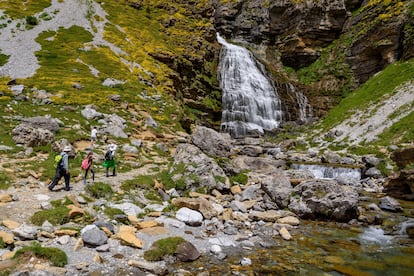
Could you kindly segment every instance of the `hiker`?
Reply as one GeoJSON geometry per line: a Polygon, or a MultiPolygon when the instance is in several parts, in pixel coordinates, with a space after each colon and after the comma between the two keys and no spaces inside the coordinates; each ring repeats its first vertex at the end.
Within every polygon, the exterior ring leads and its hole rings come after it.
{"type": "Polygon", "coordinates": [[[116,176],[116,163],[114,159],[115,152],[117,148],[118,147],[114,144],[110,144],[106,153],[105,154],[103,166],[106,168],[106,177],[109,177],[109,168],[112,168],[112,176],[116,176]]]}
{"type": "Polygon", "coordinates": [[[97,140],[97,134],[98,132],[96,126],[94,126],[91,130],[90,138],[91,140],[91,144],[94,145],[97,140]]]}
{"type": "Polygon", "coordinates": [[[56,166],[56,172],[53,180],[48,187],[49,191],[53,191],[53,189],[58,183],[61,178],[64,177],[65,183],[65,190],[68,191],[70,190],[70,176],[68,158],[68,154],[71,150],[71,146],[65,146],[60,154],[61,158],[58,162],[56,166]]]}
{"type": "Polygon", "coordinates": [[[89,171],[91,172],[92,178],[92,182],[94,182],[94,178],[95,174],[92,166],[93,158],[93,153],[91,150],[91,153],[90,151],[82,162],[81,167],[84,171],[85,169],[84,179],[83,179],[85,186],[87,183],[87,176],[89,171]]]}

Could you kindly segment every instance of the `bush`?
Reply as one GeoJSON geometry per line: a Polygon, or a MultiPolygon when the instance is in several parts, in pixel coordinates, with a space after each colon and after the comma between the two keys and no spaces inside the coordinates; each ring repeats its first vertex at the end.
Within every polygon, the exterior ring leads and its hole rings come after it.
{"type": "Polygon", "coordinates": [[[41,226],[46,220],[50,222],[51,224],[56,225],[61,225],[66,223],[70,221],[69,214],[69,209],[64,206],[60,206],[53,209],[47,210],[42,210],[35,213],[34,214],[31,218],[31,222],[35,225],[41,226]]]}
{"type": "Polygon", "coordinates": [[[164,256],[176,254],[175,253],[177,249],[177,246],[185,241],[182,237],[170,237],[168,238],[162,239],[157,241],[153,243],[152,247],[144,253],[144,259],[148,261],[161,261],[164,256]]]}
{"type": "Polygon", "coordinates": [[[32,25],[33,26],[38,25],[38,23],[39,23],[37,18],[33,16],[26,16],[26,22],[28,25],[32,25]]]}
{"type": "Polygon", "coordinates": [[[90,193],[93,197],[98,198],[103,198],[101,197],[110,198],[113,193],[112,187],[109,184],[105,183],[98,182],[91,185],[87,185],[86,187],[86,191],[90,193]]]}
{"type": "Polygon", "coordinates": [[[29,256],[32,254],[39,258],[43,258],[48,260],[51,261],[54,266],[62,267],[66,265],[68,263],[67,256],[65,252],[57,248],[45,247],[41,247],[40,243],[33,243],[33,245],[24,247],[16,251],[16,255],[12,258],[17,259],[19,259],[25,256],[29,256]]]}

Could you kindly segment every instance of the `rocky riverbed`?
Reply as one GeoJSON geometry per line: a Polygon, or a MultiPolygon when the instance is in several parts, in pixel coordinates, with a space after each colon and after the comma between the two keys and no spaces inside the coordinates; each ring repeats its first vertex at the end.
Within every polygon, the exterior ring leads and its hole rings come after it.
{"type": "MultiPolygon", "coordinates": [[[[409,237],[414,224],[411,204],[402,206],[399,201],[383,193],[386,180],[375,166],[380,161],[371,156],[343,156],[327,151],[320,157],[312,151],[306,153],[290,152],[281,145],[275,145],[256,138],[233,140],[229,136],[204,127],[196,127],[192,135],[182,134],[172,138],[175,142],[172,166],[160,160],[147,160],[126,171],[120,171],[116,177],[105,177],[102,171],[93,182],[84,186],[81,176],[73,178],[72,191],[49,192],[46,183],[38,180],[39,176],[33,172],[25,179],[18,181],[0,194],[0,234],[5,244],[0,251],[1,261],[0,266],[3,270],[33,273],[43,271],[59,275],[88,275],[92,273],[121,275],[130,274],[183,275],[187,274],[218,275],[219,271],[231,274],[250,275],[253,271],[267,273],[271,272],[288,273],[335,271],[346,274],[345,265],[358,255],[364,239],[358,238],[372,226],[392,238],[400,237],[402,255],[412,250],[412,241],[409,237]],[[68,255],[68,263],[63,267],[52,266],[46,259],[32,257],[25,263],[15,264],[10,259],[18,249],[31,245],[34,241],[45,247],[59,248],[68,255]],[[360,179],[337,174],[333,179],[317,178],[307,169],[290,169],[290,163],[319,163],[324,165],[360,168],[360,179]],[[190,245],[156,262],[144,260],[144,254],[158,239],[181,236],[190,245]],[[68,202],[68,221],[52,224],[46,219],[39,225],[33,225],[33,215],[40,211],[53,210],[57,202],[68,202]],[[89,188],[99,183],[109,184],[113,191],[109,197],[104,194],[95,197],[89,188]],[[164,168],[168,168],[168,173],[178,186],[168,189],[167,184],[157,180],[156,174],[164,168]],[[153,187],[147,187],[140,182],[139,176],[153,177],[153,187]],[[336,248],[345,246],[344,254],[339,256],[333,254],[336,248]],[[149,190],[156,191],[158,199],[152,201],[148,195],[149,190]],[[132,190],[125,190],[125,182],[134,183],[132,190]],[[106,211],[115,209],[122,210],[113,216],[106,211]]],[[[72,146],[74,153],[91,150],[81,143],[72,146]]],[[[105,145],[99,143],[93,150],[97,156],[105,150],[105,145]]],[[[125,146],[119,155],[124,157],[132,155],[125,146]]],[[[13,162],[2,155],[2,164],[13,162]]]]}

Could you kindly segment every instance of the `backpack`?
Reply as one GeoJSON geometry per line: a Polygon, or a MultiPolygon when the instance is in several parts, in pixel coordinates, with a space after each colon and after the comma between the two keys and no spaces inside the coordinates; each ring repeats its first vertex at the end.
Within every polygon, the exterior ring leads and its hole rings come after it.
{"type": "Polygon", "coordinates": [[[59,154],[55,156],[54,159],[54,167],[56,168],[61,166],[62,164],[62,156],[63,155],[59,154]]]}
{"type": "Polygon", "coordinates": [[[105,154],[105,160],[113,160],[113,154],[111,150],[108,150],[105,154]]]}
{"type": "Polygon", "coordinates": [[[89,160],[89,158],[85,158],[82,162],[81,164],[81,168],[84,170],[85,170],[89,169],[90,165],[89,160]]]}

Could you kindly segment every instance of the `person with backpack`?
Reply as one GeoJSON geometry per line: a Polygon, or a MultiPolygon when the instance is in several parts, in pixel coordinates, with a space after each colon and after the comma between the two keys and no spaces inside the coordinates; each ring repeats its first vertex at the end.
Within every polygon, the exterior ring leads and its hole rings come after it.
{"type": "Polygon", "coordinates": [[[86,181],[88,173],[90,170],[92,177],[92,182],[94,182],[94,178],[95,174],[92,166],[93,158],[93,153],[91,150],[91,153],[90,151],[82,162],[81,166],[82,170],[85,170],[84,179],[84,181],[83,179],[85,186],[87,183],[87,181],[86,181]]]}
{"type": "Polygon", "coordinates": [[[71,146],[65,146],[60,154],[61,158],[57,158],[60,156],[56,156],[55,159],[57,161],[56,166],[56,170],[55,175],[52,181],[48,187],[49,191],[53,191],[53,189],[58,183],[61,178],[64,177],[65,183],[65,190],[68,191],[70,190],[70,174],[69,170],[68,153],[72,150],[71,146]]]}
{"type": "Polygon", "coordinates": [[[106,169],[106,177],[109,177],[109,168],[112,168],[112,176],[116,176],[116,163],[114,158],[117,147],[115,144],[110,144],[107,151],[106,152],[104,157],[104,161],[103,165],[106,169]]]}

